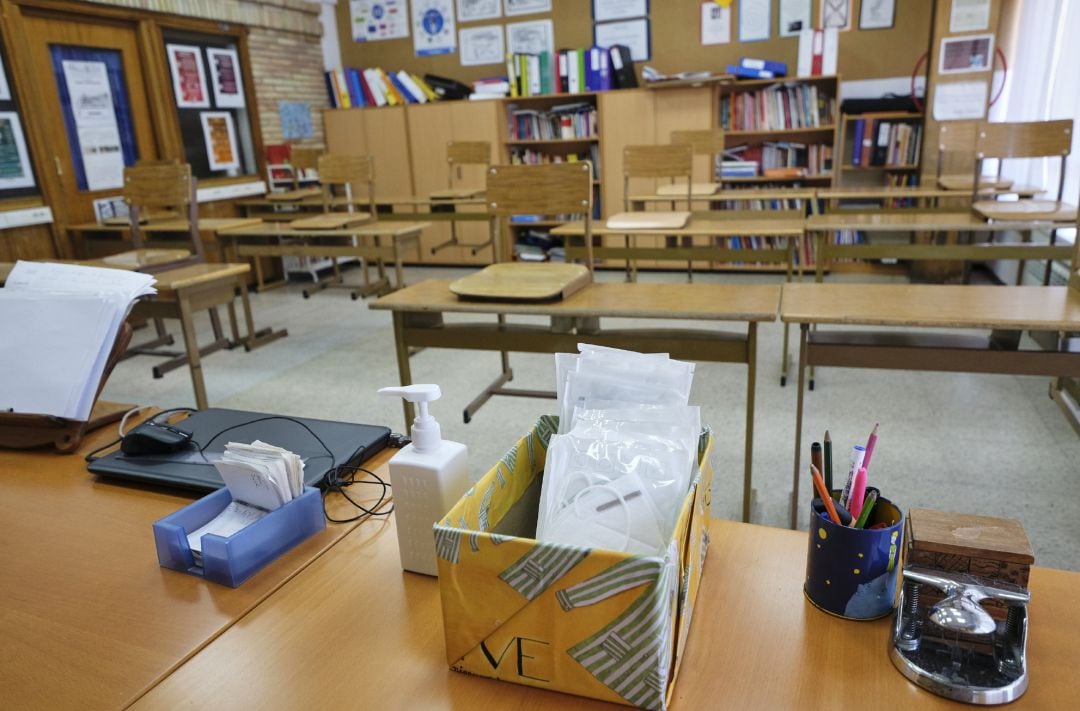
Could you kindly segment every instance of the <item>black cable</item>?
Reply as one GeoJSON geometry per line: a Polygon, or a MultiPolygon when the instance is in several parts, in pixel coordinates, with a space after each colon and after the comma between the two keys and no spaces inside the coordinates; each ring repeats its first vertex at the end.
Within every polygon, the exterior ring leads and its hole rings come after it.
{"type": "Polygon", "coordinates": [[[390,484],[370,470],[359,466],[342,466],[329,470],[324,480],[322,499],[324,514],[327,520],[336,523],[348,523],[371,517],[378,517],[387,516],[394,511],[392,500],[389,494],[390,484]],[[333,493],[340,494],[355,508],[362,512],[355,516],[342,519],[333,518],[327,509],[327,497],[333,493]],[[367,507],[353,499],[345,489],[354,484],[368,484],[382,487],[380,494],[374,505],[367,507]],[[374,481],[366,479],[357,480],[356,475],[359,471],[371,477],[374,481]],[[343,478],[339,475],[345,471],[350,471],[349,475],[343,478]],[[390,508],[379,509],[388,503],[390,508]]]}

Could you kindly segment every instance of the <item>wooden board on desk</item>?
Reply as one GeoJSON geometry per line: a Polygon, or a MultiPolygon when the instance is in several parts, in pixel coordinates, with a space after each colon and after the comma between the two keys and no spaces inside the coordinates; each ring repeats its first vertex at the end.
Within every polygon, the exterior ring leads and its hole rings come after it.
{"type": "Polygon", "coordinates": [[[430,194],[431,199],[440,201],[447,200],[458,200],[462,199],[475,198],[481,195],[485,192],[485,188],[451,188],[447,189],[432,191],[430,194]]]}
{"type": "MultiPolygon", "coordinates": [[[[911,209],[894,212],[862,212],[854,213],[836,211],[820,215],[812,215],[806,218],[805,224],[808,231],[855,230],[878,232],[932,231],[1009,231],[1054,226],[1054,222],[1046,219],[1014,217],[990,222],[969,210],[959,211],[942,211],[911,209]]],[[[1055,223],[1059,226],[1072,226],[1067,223],[1055,223]]]]}
{"type": "Polygon", "coordinates": [[[322,188],[318,187],[312,187],[310,188],[303,188],[280,192],[274,192],[268,193],[265,197],[266,200],[272,202],[292,202],[301,200],[305,198],[317,197],[322,195],[322,188]]]}
{"type": "Polygon", "coordinates": [[[561,263],[546,263],[534,264],[518,262],[494,264],[472,274],[454,281],[448,286],[452,292],[463,299],[489,301],[550,301],[563,299],[578,291],[591,281],[591,275],[584,265],[561,263]]]}
{"type": "Polygon", "coordinates": [[[295,219],[289,223],[290,227],[297,229],[331,230],[345,228],[356,224],[360,224],[370,221],[371,217],[370,213],[364,212],[352,212],[348,213],[330,213],[295,219]]]}
{"type": "MultiPolygon", "coordinates": [[[[368,697],[386,708],[562,710],[619,708],[602,702],[452,671],[447,669],[437,579],[400,571],[393,519],[366,522],[248,616],[242,625],[233,626],[136,703],[134,709],[208,708],[223,705],[222,700],[243,699],[246,706],[263,709],[349,707],[368,697]],[[325,663],[328,647],[345,666],[325,663]]],[[[863,708],[866,698],[887,709],[970,709],[917,688],[896,671],[886,655],[892,621],[851,622],[822,613],[803,598],[807,533],[713,519],[699,596],[670,709],[680,711],[710,708],[765,709],[863,708]]],[[[1074,646],[1080,611],[1073,601],[1080,574],[1035,567],[1031,577],[1032,600],[1028,660],[1033,672],[1031,688],[1009,709],[1069,708],[1075,701],[1074,646]]],[[[512,639],[504,661],[508,676],[545,661],[543,639],[536,642],[522,640],[521,657],[512,639]]]]}
{"type": "Polygon", "coordinates": [[[1025,200],[1007,201],[983,200],[972,203],[972,209],[984,218],[994,220],[1045,220],[1065,222],[1075,222],[1077,218],[1077,208],[1073,206],[1049,200],[1025,200]]]}
{"type": "Polygon", "coordinates": [[[255,220],[252,223],[221,233],[225,237],[261,236],[266,237],[339,237],[362,236],[385,236],[396,237],[414,234],[431,225],[429,222],[370,221],[365,223],[337,229],[322,229],[298,228],[286,223],[255,220]]]}
{"type": "MultiPolygon", "coordinates": [[[[192,494],[156,487],[121,485],[89,474],[82,456],[116,437],[111,427],[89,435],[78,453],[71,455],[0,450],[0,518],[4,527],[0,543],[5,573],[0,576],[0,628],[0,687],[5,708],[124,708],[179,666],[183,661],[243,616],[352,530],[358,524],[334,524],[292,549],[234,590],[158,566],[151,523],[191,503],[192,494]]],[[[367,466],[380,472],[390,454],[379,453],[367,466]]]]}
{"type": "MultiPolygon", "coordinates": [[[[804,219],[800,210],[724,210],[722,211],[694,212],[684,227],[678,229],[632,230],[634,234],[648,234],[662,236],[739,236],[744,235],[767,236],[802,236],[804,227],[804,219]]],[[[581,236],[585,233],[583,221],[578,220],[565,223],[551,230],[551,235],[572,236],[581,236]]],[[[592,229],[594,235],[620,235],[628,233],[625,228],[610,228],[602,223],[594,222],[592,229]]]]}

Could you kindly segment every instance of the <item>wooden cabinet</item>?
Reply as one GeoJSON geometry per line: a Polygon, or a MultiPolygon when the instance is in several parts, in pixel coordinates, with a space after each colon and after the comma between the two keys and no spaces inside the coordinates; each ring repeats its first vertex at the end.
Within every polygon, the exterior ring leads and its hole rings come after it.
{"type": "Polygon", "coordinates": [[[324,112],[327,148],[328,152],[346,155],[372,155],[374,160],[376,198],[408,196],[414,194],[409,158],[409,150],[405,117],[405,108],[399,106],[373,109],[354,109],[328,110],[324,112]]]}

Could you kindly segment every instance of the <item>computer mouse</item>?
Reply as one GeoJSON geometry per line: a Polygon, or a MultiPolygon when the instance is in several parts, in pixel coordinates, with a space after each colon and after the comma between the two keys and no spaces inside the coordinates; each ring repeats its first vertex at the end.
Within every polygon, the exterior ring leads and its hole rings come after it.
{"type": "Polygon", "coordinates": [[[191,433],[163,424],[148,422],[138,426],[126,434],[121,441],[121,451],[126,455],[133,456],[155,454],[167,454],[179,451],[187,446],[191,439],[191,433]]]}

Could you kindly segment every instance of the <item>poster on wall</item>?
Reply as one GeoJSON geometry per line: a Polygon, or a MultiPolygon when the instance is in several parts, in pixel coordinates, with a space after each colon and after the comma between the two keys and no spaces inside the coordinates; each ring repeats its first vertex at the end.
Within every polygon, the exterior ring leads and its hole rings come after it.
{"type": "Polygon", "coordinates": [[[860,10],[859,30],[877,29],[887,29],[893,26],[895,19],[895,0],[863,0],[860,10]]]}
{"type": "Polygon", "coordinates": [[[614,45],[625,45],[630,49],[632,61],[647,61],[651,54],[649,31],[649,20],[645,18],[631,20],[594,24],[594,42],[597,46],[608,48],[614,45]]]}
{"type": "Polygon", "coordinates": [[[4,66],[2,57],[0,57],[0,100],[6,101],[11,99],[12,97],[6,76],[6,71],[4,66]]]}
{"type": "Polygon", "coordinates": [[[552,4],[551,0],[504,0],[504,9],[507,16],[512,16],[550,12],[552,8],[552,4]]]}
{"type": "Polygon", "coordinates": [[[525,22],[513,23],[506,25],[508,50],[509,53],[517,53],[538,54],[545,51],[554,53],[554,40],[553,23],[550,19],[525,22]]]}
{"type": "Polygon", "coordinates": [[[501,0],[457,0],[457,18],[459,22],[466,22],[491,19],[496,19],[501,17],[501,0]]]}
{"type": "Polygon", "coordinates": [[[87,190],[115,189],[123,186],[124,156],[119,128],[106,63],[101,61],[86,61],[64,60],[62,65],[79,152],[82,158],[87,190]]]}
{"type": "Polygon", "coordinates": [[[812,28],[811,14],[812,10],[811,0],[780,0],[779,6],[778,33],[782,37],[798,37],[802,30],[812,28]]]}
{"type": "Polygon", "coordinates": [[[210,106],[205,73],[199,48],[195,46],[168,44],[166,47],[177,105],[180,108],[206,108],[210,106]]]}
{"type": "Polygon", "coordinates": [[[731,39],[731,8],[721,6],[712,0],[708,0],[701,5],[701,45],[728,44],[731,39]]]}
{"type": "Polygon", "coordinates": [[[461,29],[459,33],[460,37],[460,63],[464,66],[475,66],[493,64],[502,64],[507,60],[504,45],[503,29],[501,25],[488,25],[461,29]]]}
{"type": "Polygon", "coordinates": [[[989,85],[988,81],[962,81],[956,82],[939,83],[935,86],[933,100],[931,104],[933,108],[933,116],[936,121],[944,121],[982,119],[986,113],[989,85]]]}
{"type": "Polygon", "coordinates": [[[352,36],[355,42],[376,41],[409,37],[409,29],[408,10],[406,0],[351,0],[350,5],[352,36]]]}
{"type": "Polygon", "coordinates": [[[991,9],[991,0],[952,0],[950,11],[950,20],[949,24],[950,34],[984,30],[989,28],[991,9]]]}
{"type": "Polygon", "coordinates": [[[209,166],[211,170],[227,170],[239,168],[239,156],[237,146],[236,135],[232,115],[227,112],[206,111],[200,114],[209,166]]]}
{"type": "Polygon", "coordinates": [[[593,21],[597,22],[643,17],[649,15],[648,0],[593,0],[593,21]]]}
{"type": "Polygon", "coordinates": [[[244,108],[245,102],[238,53],[233,49],[208,48],[207,52],[215,103],[218,108],[244,108]]]}
{"type": "Polygon", "coordinates": [[[34,187],[35,183],[32,172],[24,136],[18,114],[14,112],[0,112],[0,190],[34,187]]]}
{"type": "Polygon", "coordinates": [[[852,25],[851,0],[821,0],[820,11],[820,19],[821,27],[825,29],[835,28],[841,31],[850,30],[852,25]]]}
{"type": "Polygon", "coordinates": [[[994,34],[943,38],[941,42],[939,69],[939,74],[952,74],[989,71],[993,60],[993,46],[994,34]]]}
{"type": "Polygon", "coordinates": [[[413,0],[412,13],[413,36],[415,53],[419,56],[427,56],[453,53],[456,49],[456,35],[453,0],[413,0]]]}

